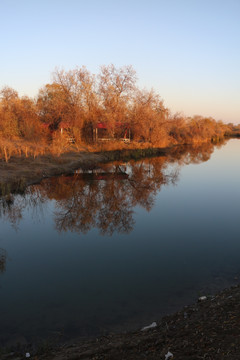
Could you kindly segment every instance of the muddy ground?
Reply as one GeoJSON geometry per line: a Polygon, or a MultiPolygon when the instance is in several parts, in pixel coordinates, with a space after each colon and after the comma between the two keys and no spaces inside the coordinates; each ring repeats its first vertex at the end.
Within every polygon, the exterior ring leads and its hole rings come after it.
{"type": "Polygon", "coordinates": [[[28,344],[18,349],[14,349],[10,352],[0,354],[1,360],[17,360],[26,359],[26,355],[35,360],[75,360],[79,359],[90,360],[136,360],[140,359],[157,360],[166,359],[189,360],[205,359],[206,360],[216,360],[220,359],[229,360],[240,360],[240,286],[238,285],[221,292],[214,296],[207,297],[190,306],[187,306],[180,311],[172,315],[164,317],[158,322],[156,327],[149,329],[120,334],[112,334],[89,340],[76,340],[71,343],[67,343],[57,347],[39,348],[35,349],[32,344],[28,344]]]}

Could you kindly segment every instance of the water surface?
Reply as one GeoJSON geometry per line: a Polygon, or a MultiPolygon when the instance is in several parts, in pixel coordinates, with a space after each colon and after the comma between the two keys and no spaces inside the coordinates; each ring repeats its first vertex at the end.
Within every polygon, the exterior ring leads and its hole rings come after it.
{"type": "Polygon", "coordinates": [[[236,139],[214,148],[210,143],[194,148],[177,148],[170,156],[142,160],[137,162],[105,164],[85,172],[79,171],[73,176],[64,176],[44,180],[41,184],[29,187],[24,195],[16,195],[0,201],[0,340],[3,345],[22,336],[27,342],[48,339],[62,340],[80,336],[92,336],[114,331],[139,328],[159,319],[163,315],[174,311],[204,295],[238,282],[240,274],[240,250],[239,227],[240,201],[240,141],[236,139]]]}

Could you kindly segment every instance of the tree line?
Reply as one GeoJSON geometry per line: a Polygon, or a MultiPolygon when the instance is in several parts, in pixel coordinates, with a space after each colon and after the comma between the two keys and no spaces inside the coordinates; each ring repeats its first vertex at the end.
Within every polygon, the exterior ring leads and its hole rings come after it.
{"type": "MultiPolygon", "coordinates": [[[[95,140],[94,131],[101,123],[107,134],[108,139],[116,140],[124,137],[124,129],[129,129],[129,136],[135,147],[146,145],[156,147],[167,146],[173,144],[184,144],[219,139],[232,132],[234,126],[230,124],[225,124],[210,117],[195,116],[187,117],[181,114],[173,114],[167,109],[158,93],[153,90],[139,89],[135,70],[130,66],[117,68],[113,65],[101,67],[99,74],[95,75],[89,72],[86,67],[77,68],[68,71],[56,69],[52,77],[52,82],[42,87],[35,98],[24,96],[20,97],[14,89],[5,86],[0,92],[0,136],[1,142],[13,143],[18,142],[46,147],[55,146],[66,149],[70,146],[79,148],[84,144],[94,144],[95,140]]],[[[8,155],[5,148],[5,160],[8,155]]]]}

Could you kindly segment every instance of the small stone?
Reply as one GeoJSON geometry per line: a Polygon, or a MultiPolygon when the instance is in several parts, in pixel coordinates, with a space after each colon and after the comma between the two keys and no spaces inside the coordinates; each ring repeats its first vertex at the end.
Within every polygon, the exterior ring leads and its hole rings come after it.
{"type": "Polygon", "coordinates": [[[165,360],[167,360],[173,357],[173,354],[172,353],[168,351],[168,352],[165,356],[165,360]]]}
{"type": "Polygon", "coordinates": [[[157,323],[155,322],[154,321],[151,325],[143,327],[141,330],[142,331],[144,331],[157,327],[157,323]]]}

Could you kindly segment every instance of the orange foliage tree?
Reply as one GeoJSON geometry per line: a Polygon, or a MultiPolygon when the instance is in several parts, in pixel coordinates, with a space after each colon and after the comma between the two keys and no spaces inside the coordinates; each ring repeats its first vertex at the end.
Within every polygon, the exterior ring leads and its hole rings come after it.
{"type": "Polygon", "coordinates": [[[211,118],[199,116],[187,117],[181,114],[172,115],[159,95],[153,90],[148,91],[139,89],[136,84],[136,73],[132,66],[125,66],[118,68],[113,65],[102,66],[98,75],[91,74],[85,67],[77,68],[68,71],[56,69],[53,74],[53,81],[40,89],[36,100],[26,97],[20,97],[16,91],[8,87],[4,87],[0,92],[0,138],[9,141],[20,139],[24,141],[43,143],[50,143],[57,139],[59,147],[63,142],[63,137],[59,130],[64,128],[68,131],[63,147],[65,151],[71,139],[79,150],[78,143],[90,143],[94,141],[93,131],[98,123],[103,124],[102,128],[108,131],[109,138],[115,139],[122,136],[122,128],[130,130],[132,139],[137,147],[143,142],[147,146],[167,146],[171,144],[185,144],[213,140],[217,140],[225,135],[233,133],[233,125],[226,125],[211,118]]]}

